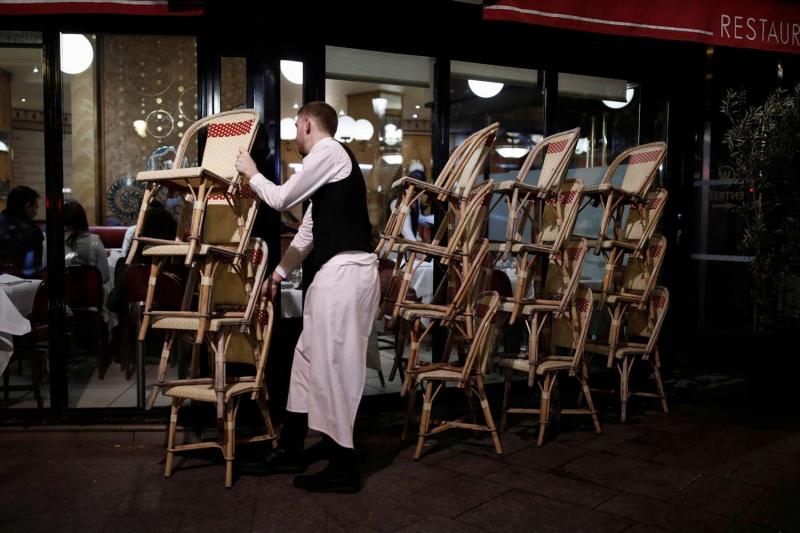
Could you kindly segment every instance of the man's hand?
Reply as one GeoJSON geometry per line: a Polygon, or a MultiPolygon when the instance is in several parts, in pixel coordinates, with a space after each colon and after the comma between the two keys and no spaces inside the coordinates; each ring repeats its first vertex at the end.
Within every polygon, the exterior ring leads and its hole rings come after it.
{"type": "Polygon", "coordinates": [[[267,297],[270,301],[274,301],[276,295],[281,282],[283,279],[278,273],[275,272],[266,280],[262,283],[261,290],[261,297],[267,297]]]}
{"type": "Polygon", "coordinates": [[[238,157],[237,158],[235,166],[238,172],[244,175],[249,179],[259,173],[259,172],[254,161],[248,152],[244,149],[240,148],[238,157]]]}

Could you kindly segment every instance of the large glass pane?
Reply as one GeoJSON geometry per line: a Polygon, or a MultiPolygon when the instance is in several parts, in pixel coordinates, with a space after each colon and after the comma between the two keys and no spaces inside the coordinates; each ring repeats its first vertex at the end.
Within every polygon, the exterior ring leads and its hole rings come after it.
{"type": "MultiPolygon", "coordinates": [[[[558,121],[561,129],[581,128],[581,135],[567,175],[567,179],[580,179],[587,185],[595,185],[601,181],[611,162],[623,151],[640,144],[641,91],[638,83],[623,80],[561,73],[558,82],[558,121]]],[[[602,212],[599,206],[589,205],[580,212],[575,228],[575,233],[590,238],[597,238],[602,212]]],[[[591,254],[587,257],[582,273],[582,278],[597,281],[603,277],[604,257],[591,254]]],[[[666,103],[652,105],[655,115],[654,140],[666,140],[666,103]]],[[[616,185],[621,181],[625,168],[624,164],[615,173],[613,180],[616,185]]],[[[663,175],[663,164],[659,171],[663,175]]],[[[656,183],[662,182],[657,176],[656,183]]]]}
{"type": "Polygon", "coordinates": [[[0,37],[0,211],[0,325],[0,373],[2,377],[0,403],[3,407],[22,408],[49,407],[49,375],[46,364],[49,350],[47,335],[47,306],[44,233],[45,225],[44,119],[41,34],[26,32],[1,32],[0,37]]]}
{"type": "MultiPolygon", "coordinates": [[[[431,180],[431,116],[433,104],[433,87],[432,80],[433,62],[432,58],[334,47],[327,47],[325,100],[339,112],[339,127],[335,137],[346,145],[355,155],[366,183],[370,220],[375,238],[383,230],[390,211],[391,182],[411,173],[416,177],[431,180]]],[[[375,342],[370,347],[364,395],[399,391],[400,380],[388,381],[393,361],[393,349],[386,349],[379,352],[375,342]]],[[[428,288],[417,293],[429,301],[433,293],[433,267],[418,268],[419,283],[428,288]]],[[[413,238],[430,239],[430,229],[421,217],[409,230],[413,238]]],[[[430,206],[423,206],[420,215],[430,215],[430,206]]],[[[377,321],[376,326],[382,329],[382,323],[377,321]]]]}
{"type": "MultiPolygon", "coordinates": [[[[144,184],[134,181],[139,171],[173,168],[177,148],[187,130],[197,118],[196,42],[191,36],[90,35],[62,35],[62,50],[64,129],[65,241],[67,272],[65,299],[68,307],[69,407],[127,407],[137,405],[137,379],[142,378],[137,362],[137,349],[141,349],[147,382],[153,380],[163,337],[151,330],[141,345],[136,342],[142,288],[146,286],[146,268],[126,268],[124,262],[140,207],[144,184]]],[[[153,232],[152,237],[175,238],[182,197],[165,192],[157,198],[159,221],[145,219],[143,227],[153,232]]],[[[197,165],[197,138],[187,139],[188,143],[182,165],[197,165]]],[[[168,372],[172,375],[183,373],[187,364],[178,349],[168,372]]],[[[150,263],[145,259],[137,258],[133,265],[150,263]]]]}

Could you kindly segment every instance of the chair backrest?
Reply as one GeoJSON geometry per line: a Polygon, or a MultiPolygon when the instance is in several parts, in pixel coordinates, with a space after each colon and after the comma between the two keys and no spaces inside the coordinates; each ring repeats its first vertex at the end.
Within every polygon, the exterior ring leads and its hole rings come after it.
{"type": "Polygon", "coordinates": [[[464,251],[471,251],[477,240],[486,234],[485,228],[494,185],[492,180],[487,180],[475,188],[461,211],[461,217],[457,219],[453,232],[448,237],[448,253],[452,254],[459,250],[464,251]]]}
{"type": "Polygon", "coordinates": [[[480,274],[484,269],[488,254],[489,240],[483,238],[478,246],[474,246],[468,257],[468,265],[466,269],[462,271],[462,275],[459,283],[450,301],[448,315],[453,316],[462,310],[469,295],[474,293],[479,281],[480,274]]]}
{"type": "Polygon", "coordinates": [[[562,253],[552,257],[549,261],[542,299],[560,301],[561,305],[559,309],[563,311],[568,303],[572,301],[579,284],[580,276],[587,254],[588,244],[585,238],[569,240],[562,253]]]}
{"type": "Polygon", "coordinates": [[[267,359],[271,342],[271,338],[274,322],[274,309],[271,301],[265,298],[261,302],[256,318],[259,329],[257,336],[261,343],[256,364],[256,388],[260,389],[263,383],[267,359]]]}
{"type": "Polygon", "coordinates": [[[624,269],[621,293],[638,296],[640,303],[646,302],[657,281],[666,251],[667,241],[665,237],[660,235],[654,235],[648,242],[641,256],[630,256],[624,269]]]}
{"type": "Polygon", "coordinates": [[[637,250],[649,240],[656,228],[658,222],[664,209],[668,195],[667,189],[662,188],[658,188],[650,190],[645,197],[643,202],[630,204],[625,224],[622,229],[622,240],[638,243],[637,250]]]}
{"type": "Polygon", "coordinates": [[[493,145],[500,125],[496,122],[471,135],[456,148],[436,182],[438,186],[449,189],[455,196],[464,197],[470,194],[477,176],[480,172],[487,157],[493,145]]]}
{"type": "Polygon", "coordinates": [[[204,217],[202,233],[202,243],[207,244],[238,246],[249,241],[258,207],[259,199],[245,178],[240,186],[233,194],[223,190],[216,190],[208,194],[204,217]]]}
{"type": "Polygon", "coordinates": [[[648,340],[645,350],[645,354],[651,354],[657,345],[661,329],[669,307],[669,292],[666,287],[657,286],[651,291],[649,304],[645,309],[629,308],[626,314],[626,333],[631,336],[646,337],[648,340]]]}
{"type": "Polygon", "coordinates": [[[554,251],[559,250],[565,241],[572,233],[581,203],[584,185],[581,180],[564,180],[556,194],[546,200],[542,215],[541,223],[536,240],[537,244],[551,244],[554,251]]]}
{"type": "Polygon", "coordinates": [[[500,302],[500,295],[495,291],[488,291],[477,295],[472,303],[473,313],[473,338],[462,369],[461,379],[466,379],[475,370],[485,374],[487,369],[487,361],[491,350],[494,345],[494,336],[497,325],[497,313],[500,302]]]}
{"type": "Polygon", "coordinates": [[[666,153],[666,142],[655,142],[638,146],[624,151],[613,160],[601,182],[610,184],[617,169],[623,162],[628,163],[620,188],[628,192],[643,196],[651,186],[654,176],[666,153]]]}
{"type": "Polygon", "coordinates": [[[544,153],[539,176],[536,186],[546,190],[557,188],[566,174],[580,134],[580,127],[570,130],[557,133],[542,140],[534,149],[530,151],[519,172],[516,179],[517,182],[524,182],[529,172],[533,168],[540,156],[544,153]]]}
{"type": "MultiPolygon", "coordinates": [[[[238,174],[234,165],[241,147],[250,152],[254,140],[259,121],[259,113],[253,109],[243,109],[223,112],[201,119],[193,124],[184,135],[184,138],[189,137],[203,127],[207,128],[206,142],[201,166],[206,169],[223,178],[234,179],[238,174]]],[[[176,162],[182,161],[182,154],[179,146],[176,162]]]]}
{"type": "Polygon", "coordinates": [[[229,311],[238,312],[244,312],[244,321],[250,321],[257,304],[257,300],[266,267],[268,253],[266,245],[262,240],[257,238],[251,244],[247,251],[248,261],[242,262],[238,267],[228,263],[218,263],[213,273],[213,282],[210,299],[210,309],[212,313],[229,311]]]}
{"type": "Polygon", "coordinates": [[[71,307],[76,309],[93,307],[100,311],[103,305],[104,297],[102,278],[100,271],[96,267],[89,265],[70,265],[65,268],[64,291],[64,297],[65,303],[71,307]]]}
{"type": "Polygon", "coordinates": [[[594,304],[592,292],[588,287],[579,286],[575,293],[574,301],[566,312],[553,314],[551,325],[550,344],[550,355],[554,354],[560,350],[566,350],[572,357],[572,372],[576,370],[581,361],[585,347],[588,330],[594,304]]]}

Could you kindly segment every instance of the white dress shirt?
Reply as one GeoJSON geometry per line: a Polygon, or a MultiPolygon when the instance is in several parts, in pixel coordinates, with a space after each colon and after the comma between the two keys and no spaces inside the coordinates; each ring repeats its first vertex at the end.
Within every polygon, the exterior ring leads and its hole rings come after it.
{"type": "MultiPolygon", "coordinates": [[[[268,205],[278,211],[285,211],[309,198],[323,185],[347,178],[352,170],[351,160],[344,148],[330,136],[317,142],[303,159],[303,169],[293,175],[282,185],[278,186],[268,180],[261,174],[254,175],[249,183],[252,190],[268,205]]],[[[313,235],[312,202],[304,215],[301,225],[286,252],[275,270],[284,279],[301,265],[303,261],[313,248],[313,235]]],[[[374,254],[360,251],[350,251],[337,254],[326,263],[331,265],[356,264],[371,265],[376,259],[374,254]]]]}

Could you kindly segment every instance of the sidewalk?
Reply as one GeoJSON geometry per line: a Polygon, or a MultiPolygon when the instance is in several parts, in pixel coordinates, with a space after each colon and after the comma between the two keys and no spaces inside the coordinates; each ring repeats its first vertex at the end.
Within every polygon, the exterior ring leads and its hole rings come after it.
{"type": "MultiPolygon", "coordinates": [[[[157,432],[144,444],[124,432],[88,434],[80,438],[60,433],[4,433],[0,442],[0,531],[144,531],[151,533],[162,531],[588,531],[597,532],[698,531],[800,531],[800,426],[795,422],[765,422],[734,403],[717,401],[691,404],[674,402],[670,416],[654,411],[634,411],[632,421],[622,425],[613,411],[607,409],[602,420],[605,434],[598,437],[582,419],[567,419],[554,426],[542,448],[535,447],[536,428],[532,420],[516,419],[502,438],[506,454],[495,456],[487,438],[474,439],[471,433],[447,433],[429,447],[421,461],[413,461],[413,442],[400,443],[400,418],[395,412],[359,419],[358,435],[365,481],[363,492],[353,495],[309,494],[291,486],[291,476],[238,477],[232,489],[223,488],[224,470],[215,451],[178,461],[172,479],[162,477],[164,452],[157,432]]],[[[241,449],[238,457],[251,456],[260,449],[241,449]]]]}

